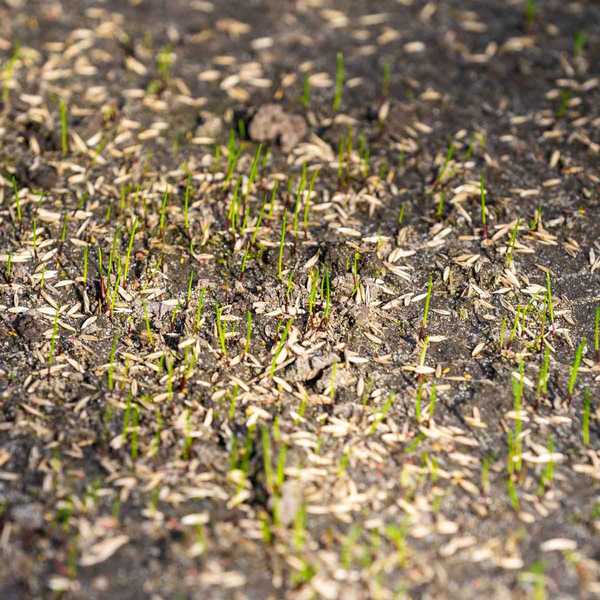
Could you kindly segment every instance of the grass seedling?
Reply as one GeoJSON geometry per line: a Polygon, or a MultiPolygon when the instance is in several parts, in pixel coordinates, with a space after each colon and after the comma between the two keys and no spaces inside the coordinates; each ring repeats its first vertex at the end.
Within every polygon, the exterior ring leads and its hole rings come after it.
{"type": "Polygon", "coordinates": [[[519,226],[520,226],[520,218],[518,218],[514,226],[511,231],[509,242],[507,248],[505,259],[505,263],[508,267],[512,266],[513,260],[513,255],[516,244],[519,226]]]}
{"type": "Polygon", "coordinates": [[[175,61],[175,55],[171,46],[172,45],[166,45],[160,49],[156,56],[156,67],[159,75],[165,83],[170,79],[171,69],[175,61]]]}
{"type": "Polygon", "coordinates": [[[429,315],[430,305],[432,294],[432,276],[430,275],[428,280],[426,297],[423,315],[421,323],[420,334],[421,339],[427,330],[429,315]]]}
{"type": "Polygon", "coordinates": [[[342,52],[338,52],[336,58],[335,92],[333,103],[333,111],[337,113],[340,108],[342,100],[344,86],[345,80],[345,72],[344,57],[342,52]]]}
{"type": "Polygon", "coordinates": [[[284,256],[285,242],[287,226],[287,211],[284,210],[282,220],[280,238],[278,260],[278,277],[281,281],[283,270],[283,260],[284,256]]]}
{"type": "Polygon", "coordinates": [[[525,8],[525,21],[527,29],[530,30],[533,26],[537,13],[537,5],[536,0],[527,0],[525,8]]]}
{"type": "Polygon", "coordinates": [[[287,457],[287,447],[285,444],[281,444],[278,451],[276,469],[276,477],[275,481],[276,483],[277,489],[281,489],[285,479],[285,468],[287,457]]]}
{"type": "Polygon", "coordinates": [[[377,430],[382,421],[386,418],[394,403],[395,399],[395,394],[391,393],[386,400],[381,409],[377,412],[369,430],[369,435],[374,434],[377,430]]]}
{"type": "Polygon", "coordinates": [[[293,320],[291,317],[287,321],[279,342],[275,350],[271,363],[270,372],[270,376],[273,377],[275,371],[277,366],[277,361],[285,345],[293,320]]]}
{"type": "Polygon", "coordinates": [[[67,155],[69,151],[68,128],[68,109],[64,99],[61,99],[59,106],[60,134],[61,145],[61,149],[63,156],[67,155]]]}
{"type": "Polygon", "coordinates": [[[165,191],[162,198],[161,205],[159,213],[159,232],[162,237],[166,226],[167,210],[169,198],[169,192],[165,191]]]}
{"type": "Polygon", "coordinates": [[[302,168],[301,176],[297,188],[295,196],[294,210],[293,217],[293,232],[296,237],[298,233],[298,227],[299,213],[303,195],[306,187],[307,179],[307,167],[305,162],[302,168]]]}
{"type": "Polygon", "coordinates": [[[406,528],[395,524],[391,524],[385,527],[385,534],[396,547],[397,559],[398,565],[402,566],[405,564],[407,557],[406,528]]]}
{"type": "Polygon", "coordinates": [[[226,325],[222,318],[222,310],[223,310],[221,306],[217,306],[215,309],[215,314],[216,320],[215,320],[219,345],[221,351],[224,356],[227,356],[226,337],[226,325]]]}
{"type": "Polygon", "coordinates": [[[486,202],[487,194],[485,182],[485,178],[483,174],[481,174],[480,179],[480,197],[481,209],[482,231],[482,235],[484,239],[488,239],[487,211],[486,202]]]}
{"type": "Polygon", "coordinates": [[[200,292],[198,300],[194,317],[194,332],[197,333],[199,332],[204,310],[205,298],[206,289],[202,288],[200,292]]]}
{"type": "Polygon", "coordinates": [[[523,402],[524,382],[524,362],[521,360],[519,364],[519,376],[517,380],[514,376],[512,380],[513,398],[513,411],[515,415],[515,423],[513,440],[514,444],[512,453],[514,457],[515,469],[517,472],[521,470],[522,462],[521,458],[522,452],[522,443],[521,439],[522,427],[522,421],[521,414],[523,402]]]}
{"type": "Polygon", "coordinates": [[[554,461],[552,457],[555,449],[554,441],[551,435],[549,435],[547,441],[547,451],[551,458],[545,464],[543,471],[541,475],[540,482],[538,487],[537,494],[541,496],[547,488],[549,488],[553,480],[554,474],[554,461]]]}
{"type": "Polygon", "coordinates": [[[436,206],[436,218],[440,220],[444,219],[445,209],[445,193],[446,192],[442,191],[438,194],[438,200],[436,206]]]}
{"type": "Polygon", "coordinates": [[[184,227],[187,232],[189,232],[189,208],[190,200],[192,195],[192,191],[191,178],[188,176],[186,187],[184,193],[183,203],[183,207],[184,227]]]}
{"type": "Polygon", "coordinates": [[[130,444],[130,456],[133,461],[135,461],[138,455],[138,437],[139,415],[139,409],[136,403],[132,403],[131,393],[129,393],[127,397],[126,408],[124,413],[123,428],[123,436],[126,440],[129,436],[130,444]]]}
{"type": "Polygon", "coordinates": [[[310,77],[308,73],[304,75],[303,82],[302,100],[301,98],[302,105],[307,111],[310,107],[311,93],[311,88],[310,77]]]}
{"type": "Polygon", "coordinates": [[[309,183],[308,194],[307,192],[304,208],[303,223],[305,230],[308,228],[308,223],[310,207],[311,199],[317,177],[318,177],[320,171],[318,169],[314,171],[309,183]]]}
{"type": "Polygon", "coordinates": [[[539,373],[537,387],[537,396],[543,396],[547,395],[548,390],[548,386],[550,367],[550,349],[547,345],[544,350],[542,364],[540,368],[539,373]]]}
{"type": "Polygon", "coordinates": [[[567,388],[569,397],[572,398],[574,391],[582,358],[583,356],[583,351],[587,342],[585,336],[580,342],[577,347],[573,363],[571,365],[567,388]]]}
{"type": "Polygon", "coordinates": [[[405,206],[403,203],[400,207],[398,214],[397,220],[398,226],[402,226],[404,221],[405,215],[405,206]]]}
{"type": "Polygon", "coordinates": [[[583,405],[582,426],[582,441],[585,446],[589,446],[590,442],[590,426],[591,404],[591,394],[589,388],[586,388],[584,392],[583,405]]]}
{"type": "Polygon", "coordinates": [[[583,31],[579,31],[574,35],[573,48],[573,54],[576,59],[581,56],[587,43],[587,35],[583,31]]]}
{"type": "Polygon", "coordinates": [[[230,401],[228,413],[228,417],[230,421],[234,421],[236,411],[237,403],[238,391],[238,386],[239,385],[235,384],[230,395],[230,401]]]}
{"type": "Polygon", "coordinates": [[[436,383],[432,383],[430,391],[429,400],[429,405],[427,411],[430,419],[434,418],[437,400],[437,388],[435,384],[436,383]]]}
{"type": "Polygon", "coordinates": [[[20,45],[17,43],[11,56],[2,69],[2,101],[5,107],[7,106],[10,98],[10,85],[13,78],[16,64],[20,56],[20,45]]]}
{"type": "Polygon", "coordinates": [[[545,569],[544,562],[538,561],[531,565],[528,572],[524,573],[522,579],[533,584],[533,593],[532,600],[546,600],[546,577],[544,573],[545,569]]]}
{"type": "Polygon", "coordinates": [[[512,477],[509,476],[507,480],[507,490],[510,502],[513,509],[517,513],[520,509],[520,503],[515,483],[512,477]]]}
{"type": "Polygon", "coordinates": [[[183,460],[189,460],[191,452],[191,448],[193,443],[193,438],[191,434],[192,430],[191,423],[191,417],[190,410],[186,409],[185,413],[184,422],[184,439],[182,451],[182,456],[183,460]]]}
{"type": "Polygon", "coordinates": [[[448,146],[444,162],[440,170],[436,180],[435,185],[438,186],[443,182],[448,170],[448,167],[453,158],[455,151],[455,145],[451,142],[448,146]]]}
{"type": "Polygon", "coordinates": [[[134,241],[136,232],[138,227],[138,222],[137,218],[134,218],[132,228],[130,233],[128,245],[126,253],[125,263],[123,271],[123,283],[125,286],[127,279],[128,273],[130,265],[131,255],[133,248],[134,241]]]}
{"type": "Polygon", "coordinates": [[[360,252],[355,251],[353,259],[352,269],[352,273],[354,285],[353,290],[351,295],[354,296],[357,294],[361,285],[360,281],[359,272],[359,268],[360,252]]]}
{"type": "Polygon", "coordinates": [[[13,265],[13,255],[9,254],[6,259],[5,276],[7,281],[10,281],[12,277],[13,265]]]}

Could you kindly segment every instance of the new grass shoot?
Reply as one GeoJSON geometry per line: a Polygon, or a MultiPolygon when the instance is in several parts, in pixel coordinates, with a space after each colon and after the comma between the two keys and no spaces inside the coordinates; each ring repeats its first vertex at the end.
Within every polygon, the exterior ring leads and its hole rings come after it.
{"type": "Polygon", "coordinates": [[[531,29],[535,21],[538,9],[536,0],[526,0],[525,12],[525,16],[526,28],[531,29]]]}
{"type": "MultiPolygon", "coordinates": [[[[286,343],[293,320],[292,318],[289,318],[286,323],[283,332],[275,349],[271,363],[270,370],[270,375],[272,378],[274,374],[277,367],[279,357],[286,343]]],[[[281,323],[277,329],[278,333],[280,328],[281,323]]]]}
{"type": "Polygon", "coordinates": [[[134,218],[130,235],[126,253],[125,264],[123,270],[123,284],[126,285],[128,273],[129,271],[132,251],[136,233],[138,226],[138,220],[135,216],[134,218]]]}
{"type": "Polygon", "coordinates": [[[69,151],[69,142],[68,119],[68,108],[66,102],[61,97],[59,107],[60,133],[61,149],[63,156],[67,155],[69,151]]]}
{"type": "Polygon", "coordinates": [[[168,203],[169,199],[169,193],[166,189],[163,194],[160,208],[159,213],[159,232],[161,236],[164,234],[166,224],[168,203]]]}
{"type": "Polygon", "coordinates": [[[584,390],[583,405],[583,410],[581,430],[582,436],[582,441],[585,446],[590,446],[590,420],[592,404],[591,397],[591,393],[588,387],[584,390]]]}
{"type": "Polygon", "coordinates": [[[546,396],[548,392],[548,385],[550,369],[550,347],[546,345],[544,349],[544,352],[541,366],[539,371],[537,387],[536,391],[538,396],[546,396]]]}
{"type": "Polygon", "coordinates": [[[215,322],[219,346],[223,355],[223,356],[227,356],[226,333],[226,324],[223,320],[223,315],[222,313],[223,309],[219,304],[215,308],[215,322]]]}
{"type": "Polygon", "coordinates": [[[567,387],[568,394],[571,399],[574,392],[583,355],[583,352],[587,342],[585,336],[580,342],[577,347],[572,365],[571,365],[569,377],[567,387]]]}
{"type": "Polygon", "coordinates": [[[513,440],[512,459],[514,463],[514,467],[517,472],[521,470],[522,462],[522,440],[521,438],[523,423],[521,414],[523,406],[524,382],[524,361],[520,359],[518,378],[513,376],[512,380],[513,400],[513,410],[515,417],[514,431],[513,440]]]}
{"type": "Polygon", "coordinates": [[[196,334],[199,332],[202,320],[204,310],[205,300],[206,288],[201,288],[196,307],[194,318],[194,331],[196,334]]]}
{"type": "Polygon", "coordinates": [[[436,383],[432,383],[430,390],[429,397],[429,405],[427,410],[429,418],[432,419],[434,418],[437,400],[437,388],[435,384],[436,383]]]}
{"type": "Polygon", "coordinates": [[[429,316],[430,306],[432,294],[432,275],[430,275],[428,280],[427,289],[425,300],[424,312],[422,317],[421,324],[420,337],[423,337],[426,333],[429,320],[429,316]]]}
{"type": "Polygon", "coordinates": [[[287,212],[288,211],[284,210],[281,227],[278,258],[278,277],[280,280],[282,279],[285,242],[287,230],[287,212]]]}
{"type": "Polygon", "coordinates": [[[184,229],[189,233],[189,208],[190,202],[192,195],[192,189],[191,178],[192,177],[188,176],[184,193],[183,202],[184,229]]]}
{"type": "Polygon", "coordinates": [[[10,57],[2,69],[2,101],[5,106],[8,105],[10,97],[10,86],[14,75],[15,67],[20,56],[20,45],[17,43],[10,57]]]}
{"type": "Polygon", "coordinates": [[[373,420],[368,432],[370,436],[375,433],[382,422],[387,416],[391,409],[394,403],[395,399],[395,394],[391,393],[387,398],[383,405],[376,413],[373,420]]]}
{"type": "Polygon", "coordinates": [[[309,183],[308,192],[306,195],[306,201],[305,199],[303,218],[303,223],[305,230],[308,228],[309,218],[309,214],[311,202],[311,198],[314,190],[315,183],[321,169],[316,169],[313,173],[309,183]]]}
{"type": "Polygon", "coordinates": [[[301,102],[305,110],[308,110],[310,106],[311,94],[311,85],[309,73],[305,73],[303,80],[303,86],[301,102]]]}
{"type": "Polygon", "coordinates": [[[337,113],[341,106],[342,99],[345,81],[345,71],[344,56],[342,52],[338,52],[336,56],[335,92],[333,103],[333,111],[337,113]]]}
{"type": "Polygon", "coordinates": [[[549,457],[545,465],[541,475],[539,485],[536,493],[541,496],[551,486],[554,476],[554,461],[553,457],[555,448],[554,440],[551,434],[547,439],[546,449],[549,457]]]}

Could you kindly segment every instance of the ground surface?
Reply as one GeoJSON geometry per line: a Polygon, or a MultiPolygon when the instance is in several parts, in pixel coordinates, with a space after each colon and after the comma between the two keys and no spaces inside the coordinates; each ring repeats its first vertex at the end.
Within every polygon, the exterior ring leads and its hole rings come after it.
{"type": "Polygon", "coordinates": [[[156,598],[600,598],[600,197],[600,6],[597,2],[280,0],[222,2],[170,0],[115,2],[0,1],[0,549],[0,598],[156,598]]]}

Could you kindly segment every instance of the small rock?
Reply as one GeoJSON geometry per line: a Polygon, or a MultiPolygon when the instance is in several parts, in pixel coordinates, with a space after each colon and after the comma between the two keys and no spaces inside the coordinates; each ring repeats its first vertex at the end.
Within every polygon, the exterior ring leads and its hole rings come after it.
{"type": "Polygon", "coordinates": [[[20,526],[30,530],[43,528],[42,527],[44,523],[43,508],[41,504],[33,502],[14,506],[11,509],[10,514],[12,519],[20,526]]]}
{"type": "Polygon", "coordinates": [[[303,117],[285,112],[282,107],[276,104],[266,104],[261,107],[254,116],[250,124],[249,130],[249,134],[252,139],[259,142],[270,141],[278,142],[281,146],[284,152],[288,152],[307,134],[307,127],[303,117]]]}
{"type": "Polygon", "coordinates": [[[22,313],[17,317],[13,323],[13,327],[19,336],[25,340],[26,342],[33,343],[40,341],[46,328],[44,323],[39,319],[37,319],[32,313],[22,313]]]}
{"type": "Polygon", "coordinates": [[[325,369],[335,362],[339,362],[340,358],[336,353],[330,353],[326,355],[317,355],[309,358],[305,357],[299,357],[292,366],[288,375],[290,381],[297,382],[304,382],[309,381],[315,378],[325,369]]]}

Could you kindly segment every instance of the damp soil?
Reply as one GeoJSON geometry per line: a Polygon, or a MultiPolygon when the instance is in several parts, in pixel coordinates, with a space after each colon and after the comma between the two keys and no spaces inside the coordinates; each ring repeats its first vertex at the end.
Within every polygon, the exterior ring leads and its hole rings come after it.
{"type": "Polygon", "coordinates": [[[600,590],[600,4],[582,1],[267,0],[242,2],[132,0],[121,2],[7,0],[0,4],[0,548],[0,599],[477,598],[598,598],[600,590]]]}

